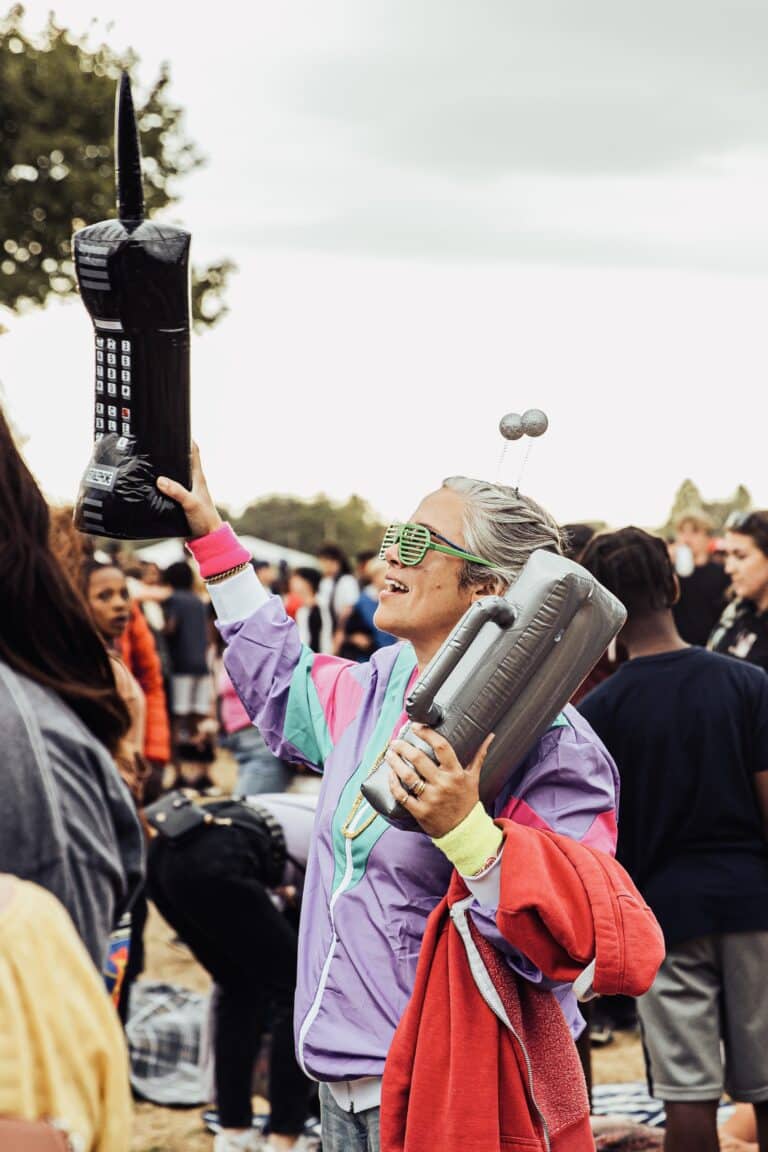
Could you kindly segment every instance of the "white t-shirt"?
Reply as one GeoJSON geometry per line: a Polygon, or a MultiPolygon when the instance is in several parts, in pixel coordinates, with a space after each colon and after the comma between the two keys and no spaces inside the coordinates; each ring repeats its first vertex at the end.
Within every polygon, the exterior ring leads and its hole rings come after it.
{"type": "Polygon", "coordinates": [[[331,577],[325,577],[321,580],[317,595],[319,601],[330,609],[337,621],[345,609],[353,608],[360,596],[360,588],[358,582],[352,574],[344,574],[337,578],[331,577]]]}

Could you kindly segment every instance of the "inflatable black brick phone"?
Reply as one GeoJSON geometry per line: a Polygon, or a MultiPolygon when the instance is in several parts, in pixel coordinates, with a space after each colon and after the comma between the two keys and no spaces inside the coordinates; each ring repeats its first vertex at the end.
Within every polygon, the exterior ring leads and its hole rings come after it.
{"type": "Polygon", "coordinates": [[[94,451],[81,483],[74,518],[78,529],[95,535],[126,539],[147,539],[186,536],[190,533],[180,505],[163,497],[156,487],[156,476],[163,474],[190,486],[190,377],[189,232],[144,220],[140,148],[128,76],[123,72],[117,92],[115,142],[118,219],[106,220],[78,231],[73,238],[74,258],[81,296],[94,324],[94,451]]]}

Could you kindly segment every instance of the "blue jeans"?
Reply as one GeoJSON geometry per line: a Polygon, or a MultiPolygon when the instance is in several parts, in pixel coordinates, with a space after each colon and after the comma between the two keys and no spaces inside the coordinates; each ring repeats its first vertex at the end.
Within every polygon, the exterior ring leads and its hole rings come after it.
{"type": "Polygon", "coordinates": [[[291,768],[268,749],[258,728],[253,725],[248,726],[226,736],[226,746],[233,753],[238,765],[238,774],[235,790],[237,794],[248,795],[285,791],[291,782],[294,774],[291,768]]]}
{"type": "Polygon", "coordinates": [[[374,1107],[361,1112],[346,1112],[338,1106],[327,1084],[321,1083],[319,1089],[319,1095],[321,1110],[321,1143],[323,1152],[380,1152],[379,1125],[380,1107],[374,1107]]]}

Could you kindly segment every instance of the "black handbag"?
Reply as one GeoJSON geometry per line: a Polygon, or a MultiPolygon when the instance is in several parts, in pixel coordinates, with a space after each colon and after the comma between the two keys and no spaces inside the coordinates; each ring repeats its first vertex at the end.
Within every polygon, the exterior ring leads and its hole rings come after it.
{"type": "Polygon", "coordinates": [[[287,858],[286,844],[282,827],[268,809],[251,801],[229,797],[208,797],[192,789],[177,789],[166,794],[143,810],[147,821],[154,833],[171,842],[180,845],[207,829],[238,828],[248,833],[251,846],[258,855],[264,883],[268,888],[282,884],[287,858]]]}

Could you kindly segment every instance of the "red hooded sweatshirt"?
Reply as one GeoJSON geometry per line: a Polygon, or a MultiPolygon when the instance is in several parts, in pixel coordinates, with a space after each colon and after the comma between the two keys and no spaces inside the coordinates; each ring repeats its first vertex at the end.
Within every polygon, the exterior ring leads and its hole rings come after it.
{"type": "MultiPolygon", "coordinates": [[[[394,1037],[384,1072],[381,1113],[381,1152],[590,1152],[594,1149],[583,1071],[568,1027],[553,993],[515,976],[499,952],[479,934],[467,913],[471,900],[462,879],[455,872],[447,895],[431,914],[422,944],[413,994],[394,1037]]],[[[505,938],[554,982],[574,981],[594,959],[594,992],[638,996],[648,990],[665,955],[662,931],[624,869],[609,855],[558,834],[498,819],[504,834],[500,899],[495,923],[505,938]]]]}

